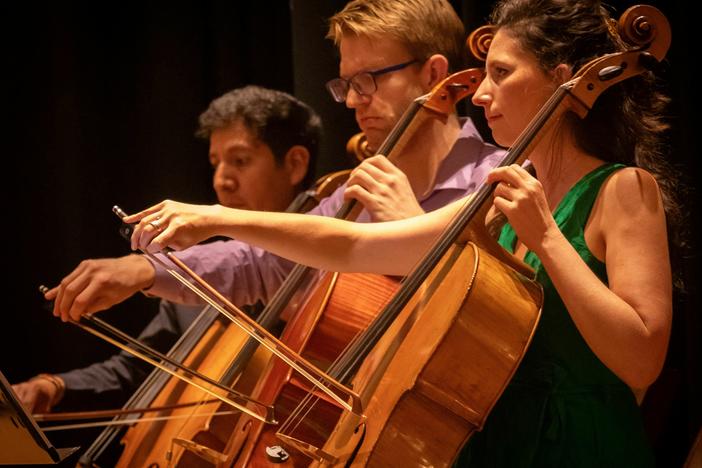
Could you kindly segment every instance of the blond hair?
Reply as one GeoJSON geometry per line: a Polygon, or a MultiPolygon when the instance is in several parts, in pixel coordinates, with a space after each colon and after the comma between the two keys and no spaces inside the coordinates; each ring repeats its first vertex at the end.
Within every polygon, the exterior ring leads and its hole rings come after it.
{"type": "Polygon", "coordinates": [[[405,45],[415,59],[424,60],[435,54],[440,54],[448,58],[450,71],[463,69],[465,60],[465,30],[462,22],[451,5],[445,0],[352,0],[343,9],[330,18],[327,38],[332,39],[338,47],[344,35],[376,37],[388,36],[405,45]]]}

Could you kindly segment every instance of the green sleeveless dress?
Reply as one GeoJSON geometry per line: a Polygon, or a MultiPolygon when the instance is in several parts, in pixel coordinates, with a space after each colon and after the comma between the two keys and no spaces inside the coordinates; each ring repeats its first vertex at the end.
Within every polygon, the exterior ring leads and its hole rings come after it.
{"type": "MultiPolygon", "coordinates": [[[[532,342],[517,372],[491,413],[483,430],[472,437],[457,460],[455,466],[515,467],[646,467],[655,465],[644,431],[641,416],[632,391],[595,356],[578,331],[555,288],[535,254],[528,251],[524,261],[534,269],[545,293],[542,315],[532,342]]],[[[580,179],[565,196],[553,214],[558,226],[590,268],[603,282],[607,283],[606,266],[592,255],[584,240],[584,228],[602,183],[613,172],[624,166],[617,164],[604,164],[580,179]]],[[[505,225],[498,241],[509,251],[513,251],[517,237],[511,226],[505,225]]]]}

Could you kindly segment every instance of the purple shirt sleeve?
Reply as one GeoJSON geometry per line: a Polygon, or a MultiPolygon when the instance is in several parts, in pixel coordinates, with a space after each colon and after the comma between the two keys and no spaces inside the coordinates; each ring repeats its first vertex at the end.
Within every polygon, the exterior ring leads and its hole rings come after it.
{"type": "MultiPolygon", "coordinates": [[[[259,301],[266,303],[276,291],[295,264],[264,250],[236,240],[225,240],[194,246],[177,253],[176,256],[216,289],[238,306],[253,304],[259,301]]],[[[168,273],[160,264],[154,264],[156,274],[153,286],[144,291],[147,295],[157,296],[180,304],[200,304],[202,300],[168,273]]],[[[325,216],[334,216],[343,203],[343,185],[308,213],[325,216]]],[[[169,260],[160,255],[167,265],[169,260]]]]}

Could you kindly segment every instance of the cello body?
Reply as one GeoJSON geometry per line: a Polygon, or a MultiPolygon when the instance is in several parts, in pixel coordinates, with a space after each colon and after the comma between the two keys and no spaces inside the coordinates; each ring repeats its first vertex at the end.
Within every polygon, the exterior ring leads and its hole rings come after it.
{"type": "MultiPolygon", "coordinates": [[[[281,336],[281,340],[323,369],[327,369],[336,358],[341,355],[347,346],[374,318],[376,313],[391,299],[398,287],[398,279],[379,275],[361,274],[323,273],[303,307],[293,315],[281,336]]],[[[275,406],[277,418],[281,421],[287,419],[296,407],[312,390],[308,382],[278,359],[272,359],[251,396],[260,402],[275,406]]],[[[239,421],[226,452],[230,458],[224,466],[251,467],[271,466],[266,450],[281,444],[275,437],[279,426],[268,425],[244,415],[239,421]]],[[[306,437],[322,443],[341,415],[341,409],[326,399],[316,407],[314,413],[295,429],[306,437]]],[[[276,466],[308,466],[309,459],[293,449],[285,447],[290,456],[287,461],[280,463],[276,462],[276,466]]]]}
{"type": "Polygon", "coordinates": [[[345,412],[321,451],[317,453],[315,464],[354,466],[451,466],[458,452],[474,431],[481,429],[487,416],[517,368],[531,340],[540,315],[542,296],[540,285],[517,272],[475,245],[456,243],[446,253],[439,264],[365,360],[352,382],[352,387],[358,391],[364,404],[364,418],[345,412]]]}

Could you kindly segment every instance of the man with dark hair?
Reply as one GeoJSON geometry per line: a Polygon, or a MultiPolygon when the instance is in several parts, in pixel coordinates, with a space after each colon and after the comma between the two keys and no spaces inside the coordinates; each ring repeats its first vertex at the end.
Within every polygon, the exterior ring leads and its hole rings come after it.
{"type": "MultiPolygon", "coordinates": [[[[256,86],[245,86],[231,91],[212,101],[207,110],[199,116],[199,128],[195,134],[201,138],[210,139],[237,121],[242,125],[255,137],[270,148],[278,166],[284,166],[290,150],[296,147],[307,150],[307,166],[314,169],[318,153],[321,134],[321,120],[314,111],[305,104],[286,93],[256,86]]],[[[315,171],[308,171],[301,182],[295,185],[296,190],[306,189],[313,184],[315,171]]]]}
{"type": "MultiPolygon", "coordinates": [[[[321,119],[310,107],[286,93],[256,86],[247,86],[230,91],[211,102],[207,110],[200,115],[197,136],[209,140],[209,158],[214,170],[213,185],[219,202],[224,206],[265,211],[285,211],[297,194],[308,187],[313,179],[312,167],[317,156],[321,132],[321,119]]],[[[33,412],[46,412],[59,403],[64,408],[120,407],[147,376],[152,366],[123,351],[104,361],[79,369],[57,374],[40,374],[26,382],[15,385],[14,389],[24,404],[33,412]]],[[[162,299],[157,314],[138,337],[140,341],[162,352],[167,351],[188,327],[202,310],[202,306],[183,306],[162,299]]],[[[80,282],[89,280],[106,260],[85,260],[74,272],[73,280],[80,282]]]]}

